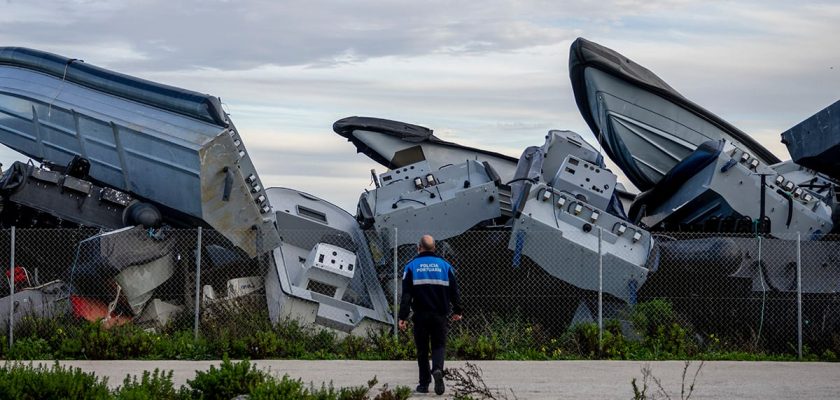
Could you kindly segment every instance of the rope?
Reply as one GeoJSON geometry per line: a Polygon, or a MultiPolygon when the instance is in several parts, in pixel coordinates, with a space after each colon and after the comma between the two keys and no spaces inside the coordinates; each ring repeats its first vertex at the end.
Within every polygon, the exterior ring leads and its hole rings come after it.
{"type": "Polygon", "coordinates": [[[51,110],[54,102],[55,102],[62,92],[66,78],[67,71],[71,63],[78,61],[83,62],[85,61],[74,58],[70,59],[66,62],[62,78],[61,84],[58,91],[49,104],[48,109],[48,113],[47,115],[48,119],[51,118],[51,110]]]}

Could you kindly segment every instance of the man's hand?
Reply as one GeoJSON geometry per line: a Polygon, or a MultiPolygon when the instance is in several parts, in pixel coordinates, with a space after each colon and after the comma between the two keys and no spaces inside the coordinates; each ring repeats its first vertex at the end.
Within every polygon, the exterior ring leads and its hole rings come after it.
{"type": "Polygon", "coordinates": [[[460,314],[453,314],[451,317],[451,321],[460,321],[462,319],[462,315],[460,314]]]}
{"type": "Polygon", "coordinates": [[[407,328],[407,321],[405,320],[399,320],[398,326],[401,331],[405,331],[407,328]]]}

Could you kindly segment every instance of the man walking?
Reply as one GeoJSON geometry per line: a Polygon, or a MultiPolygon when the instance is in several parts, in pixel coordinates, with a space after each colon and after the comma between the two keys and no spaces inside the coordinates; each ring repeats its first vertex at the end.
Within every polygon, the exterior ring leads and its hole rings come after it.
{"type": "Polygon", "coordinates": [[[443,380],[443,371],[445,352],[445,346],[448,324],[447,317],[452,303],[452,322],[462,319],[458,286],[452,267],[447,261],[435,254],[435,242],[432,236],[424,235],[418,244],[418,255],[405,266],[402,284],[402,297],[399,312],[399,328],[405,331],[410,310],[413,310],[414,333],[419,369],[419,384],[415,390],[420,393],[428,393],[428,387],[433,377],[435,383],[434,390],[437,395],[442,395],[446,389],[443,380]],[[430,341],[431,343],[432,366],[430,372],[429,359],[430,341]]]}

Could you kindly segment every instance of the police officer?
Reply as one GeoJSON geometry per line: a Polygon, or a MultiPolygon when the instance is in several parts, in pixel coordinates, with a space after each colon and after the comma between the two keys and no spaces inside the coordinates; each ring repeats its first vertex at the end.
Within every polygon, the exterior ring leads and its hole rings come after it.
{"type": "Polygon", "coordinates": [[[435,242],[432,236],[424,234],[418,245],[418,255],[405,266],[402,284],[402,297],[399,312],[399,328],[405,331],[410,310],[413,310],[414,333],[419,369],[419,384],[415,390],[420,393],[428,393],[428,387],[433,377],[435,383],[434,390],[437,395],[442,395],[446,389],[443,380],[443,371],[445,352],[445,346],[448,324],[447,317],[452,303],[452,322],[462,319],[459,298],[459,291],[452,266],[445,260],[435,254],[435,242]],[[432,365],[430,372],[429,359],[430,341],[431,343],[432,365]]]}

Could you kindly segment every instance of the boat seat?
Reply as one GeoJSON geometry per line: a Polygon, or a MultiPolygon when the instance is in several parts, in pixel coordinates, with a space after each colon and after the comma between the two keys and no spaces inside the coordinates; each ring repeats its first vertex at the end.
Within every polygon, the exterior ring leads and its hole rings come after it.
{"type": "Polygon", "coordinates": [[[543,154],[540,147],[536,146],[530,146],[525,149],[520,157],[512,180],[505,183],[511,187],[511,197],[512,211],[515,215],[524,203],[524,199],[530,190],[531,184],[535,183],[540,179],[543,160],[543,154]]]}
{"type": "Polygon", "coordinates": [[[654,209],[674,195],[682,186],[687,181],[717,159],[723,148],[724,140],[711,140],[703,143],[692,153],[678,163],[657,183],[650,189],[640,194],[633,203],[630,209],[629,216],[631,221],[639,221],[643,216],[644,210],[654,209]]]}

